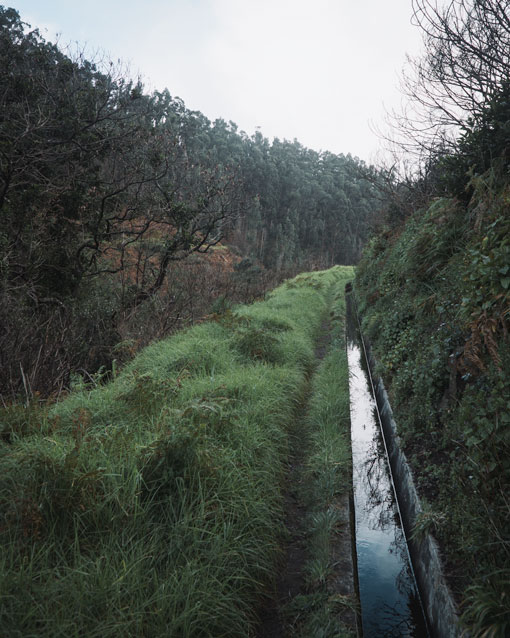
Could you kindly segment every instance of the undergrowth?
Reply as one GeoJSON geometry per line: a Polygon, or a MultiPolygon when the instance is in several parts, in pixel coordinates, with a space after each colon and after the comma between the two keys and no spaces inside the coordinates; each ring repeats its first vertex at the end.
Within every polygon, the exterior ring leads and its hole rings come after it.
{"type": "Polygon", "coordinates": [[[282,498],[279,490],[287,451],[287,429],[302,391],[305,376],[314,365],[314,344],[326,306],[328,289],[343,273],[338,269],[301,276],[277,288],[266,301],[224,312],[207,322],[146,348],[109,383],[78,378],[71,396],[54,405],[9,406],[3,410],[0,450],[0,582],[2,635],[13,637],[116,637],[120,635],[152,637],[249,636],[256,623],[256,606],[274,571],[282,522],[282,498]]]}
{"type": "Polygon", "coordinates": [[[510,480],[510,345],[510,217],[508,213],[510,193],[504,183],[497,186],[489,174],[472,179],[473,196],[468,206],[448,198],[436,200],[428,209],[416,212],[408,221],[400,234],[384,232],[372,240],[357,270],[356,289],[365,332],[373,344],[380,371],[389,390],[400,433],[417,479],[433,529],[445,551],[448,577],[462,608],[464,624],[477,636],[505,637],[509,628],[510,514],[508,491],[510,480]]]}

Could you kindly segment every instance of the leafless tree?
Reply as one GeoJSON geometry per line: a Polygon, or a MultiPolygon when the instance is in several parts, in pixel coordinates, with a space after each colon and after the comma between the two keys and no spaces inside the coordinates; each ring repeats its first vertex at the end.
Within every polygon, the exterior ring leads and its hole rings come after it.
{"type": "Polygon", "coordinates": [[[424,54],[415,58],[410,58],[402,76],[402,91],[406,101],[402,113],[392,112],[391,117],[393,132],[391,136],[396,151],[417,158],[421,168],[436,157],[455,149],[455,140],[468,121],[476,121],[484,105],[493,97],[508,78],[510,67],[510,3],[506,0],[413,0],[413,23],[423,32],[424,54]]]}

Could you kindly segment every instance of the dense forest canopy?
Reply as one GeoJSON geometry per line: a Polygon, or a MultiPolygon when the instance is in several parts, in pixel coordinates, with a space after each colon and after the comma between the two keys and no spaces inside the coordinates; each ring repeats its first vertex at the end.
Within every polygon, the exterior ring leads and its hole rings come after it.
{"type": "Polygon", "coordinates": [[[166,90],[147,93],[140,81],[129,78],[118,64],[89,62],[83,55],[69,56],[24,23],[14,9],[0,7],[0,66],[8,71],[0,76],[0,206],[3,222],[0,236],[2,353],[1,393],[56,389],[66,383],[71,369],[83,368],[89,372],[111,362],[113,346],[131,336],[124,319],[145,305],[146,311],[165,292],[169,304],[175,296],[168,288],[181,279],[182,263],[189,263],[189,255],[211,252],[223,239],[236,250],[244,273],[297,271],[301,268],[355,262],[368,235],[371,219],[379,201],[373,182],[376,172],[353,157],[314,152],[295,141],[266,140],[259,132],[250,137],[225,120],[210,121],[200,112],[189,110],[166,90]]]}

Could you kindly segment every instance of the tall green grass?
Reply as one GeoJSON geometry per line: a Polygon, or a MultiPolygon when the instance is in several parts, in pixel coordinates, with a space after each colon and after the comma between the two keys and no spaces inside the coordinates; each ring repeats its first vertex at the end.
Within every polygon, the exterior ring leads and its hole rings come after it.
{"type": "Polygon", "coordinates": [[[339,594],[337,581],[338,535],[348,523],[339,498],[350,494],[352,474],[348,370],[345,342],[345,303],[344,286],[353,276],[352,269],[344,269],[341,277],[330,291],[328,323],[329,344],[324,358],[312,379],[307,413],[303,426],[303,435],[307,437],[308,451],[304,469],[303,500],[307,505],[306,535],[308,558],[304,568],[307,593],[296,598],[291,604],[288,612],[293,624],[293,635],[309,638],[345,638],[355,635],[353,620],[357,602],[355,598],[339,594]]]}
{"type": "Polygon", "coordinates": [[[328,291],[343,271],[339,269],[301,276],[277,288],[264,303],[243,306],[164,341],[150,345],[107,385],[78,382],[72,394],[59,404],[41,410],[12,408],[3,411],[0,450],[0,626],[4,636],[58,637],[163,636],[167,637],[247,636],[256,622],[257,603],[274,570],[282,521],[281,483],[288,442],[288,429],[301,396],[306,375],[314,366],[314,344],[328,301],[328,291]]]}

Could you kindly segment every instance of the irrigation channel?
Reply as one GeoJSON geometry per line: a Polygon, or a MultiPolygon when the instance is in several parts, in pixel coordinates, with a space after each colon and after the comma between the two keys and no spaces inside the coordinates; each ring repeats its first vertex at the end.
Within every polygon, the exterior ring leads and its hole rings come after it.
{"type": "Polygon", "coordinates": [[[351,411],[351,426],[356,546],[363,638],[411,637],[418,638],[429,636],[426,622],[410,559],[384,442],[377,405],[374,398],[370,375],[354,309],[347,294],[348,309],[347,326],[347,346],[351,411]]]}

